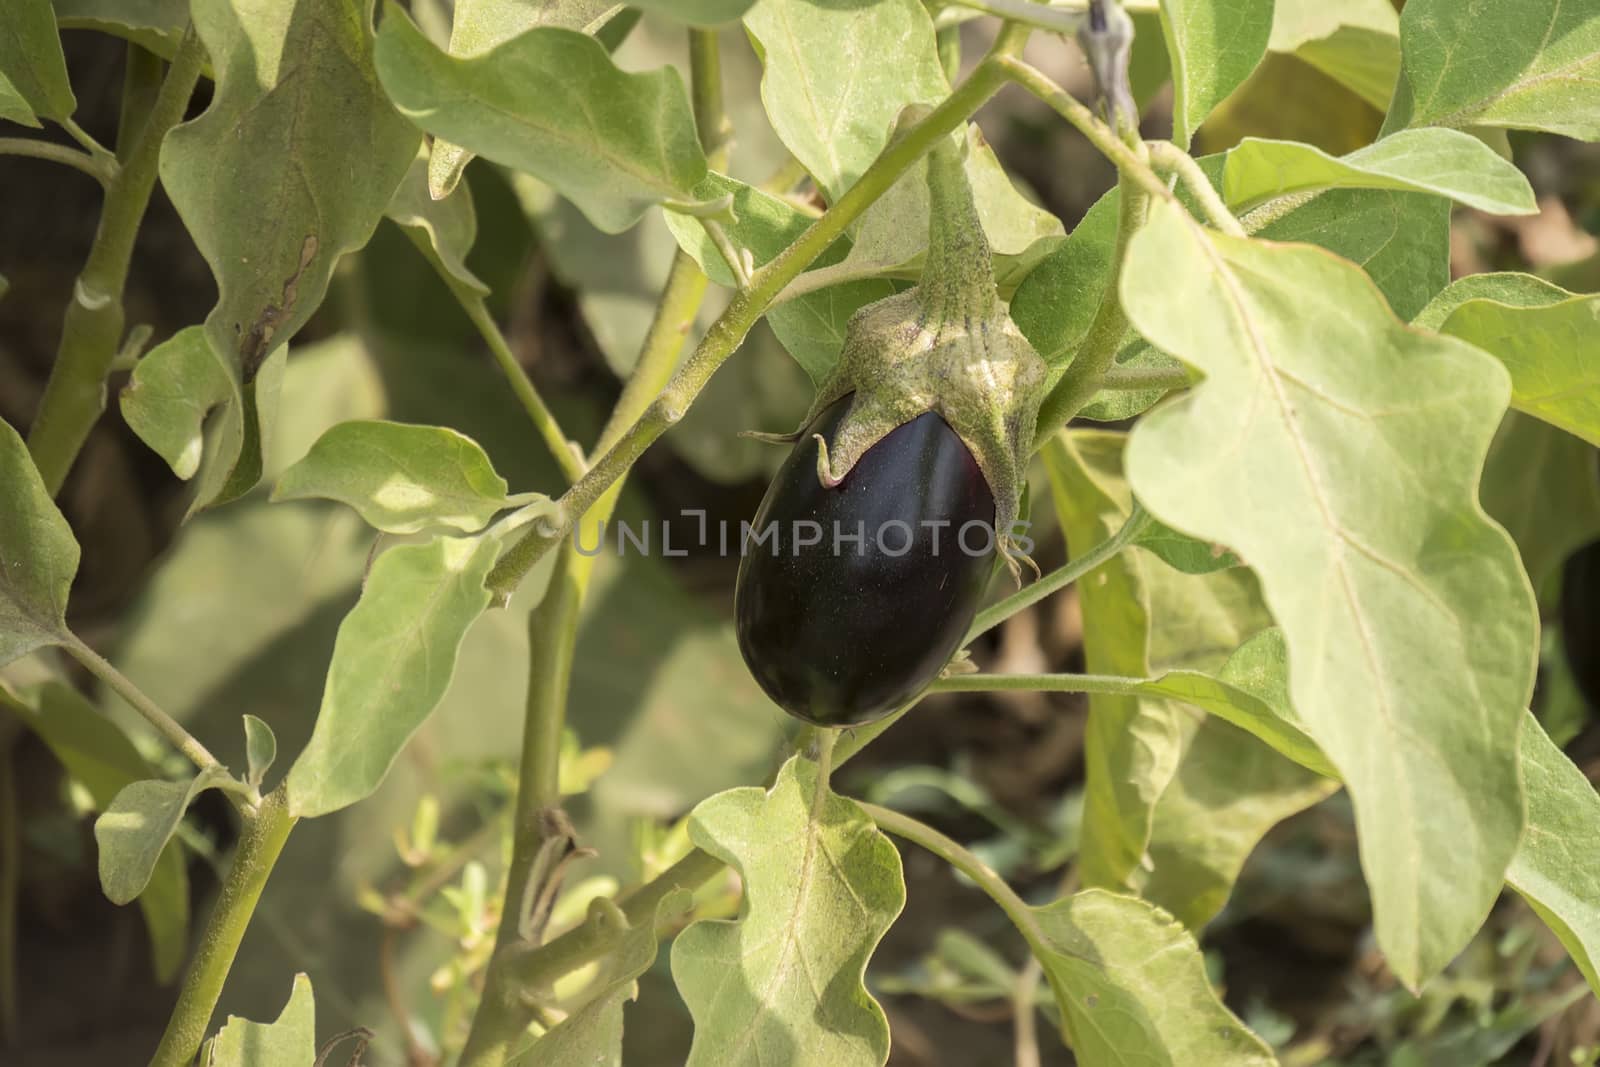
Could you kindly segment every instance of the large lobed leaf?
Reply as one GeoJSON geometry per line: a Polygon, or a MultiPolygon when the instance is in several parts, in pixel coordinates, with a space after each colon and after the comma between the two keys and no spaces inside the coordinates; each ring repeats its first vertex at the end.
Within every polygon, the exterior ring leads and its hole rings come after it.
{"type": "Polygon", "coordinates": [[[1173,119],[1173,140],[1181,147],[1187,148],[1196,130],[1215,107],[1250,76],[1265,54],[1273,28],[1273,0],[1160,0],[1161,23],[1172,64],[1174,92],[1173,119]]]}
{"type": "Polygon", "coordinates": [[[483,582],[497,555],[498,538],[486,534],[476,538],[438,537],[428,543],[393,547],[380,556],[368,576],[359,601],[340,625],[312,738],[289,771],[287,782],[291,811],[296,816],[322,815],[361,800],[376,790],[404,745],[439,703],[450,681],[459,649],[468,628],[487,606],[490,595],[483,582]]]}
{"type": "Polygon", "coordinates": [[[538,177],[575,203],[598,228],[611,234],[628,229],[652,206],[666,199],[689,199],[707,170],[682,79],[672,68],[630,75],[617,68],[602,44],[581,32],[548,26],[529,29],[482,56],[455,58],[434,47],[396,4],[388,2],[379,36],[376,62],[385,88],[402,112],[428,132],[482,156],[538,177]]]}
{"type": "Polygon", "coordinates": [[[920,0],[760,0],[743,20],[763,57],[761,96],[774,131],[815,180],[830,203],[849,188],[888,143],[892,127],[906,104],[939,102],[950,90],[937,54],[932,21],[920,0]]]}
{"type": "Polygon", "coordinates": [[[1522,725],[1521,767],[1528,798],[1528,827],[1508,873],[1508,882],[1526,898],[1567,949],[1596,994],[1600,995],[1600,869],[1600,858],[1594,847],[1596,827],[1600,825],[1600,796],[1584,774],[1564,755],[1530,713],[1522,725]]]}
{"type": "Polygon", "coordinates": [[[1192,935],[1176,920],[1145,900],[1098,890],[1086,890],[1042,908],[1029,909],[1037,930],[1030,940],[1052,988],[1077,1062],[1096,1067],[1188,1067],[1201,1064],[1234,1067],[1268,1067],[1277,1063],[1270,1049],[1228,1010],[1211,987],[1201,953],[1192,935]]]}
{"type": "Polygon", "coordinates": [[[194,0],[191,17],[215,67],[217,88],[211,105],[201,116],[172,130],[162,148],[161,180],[218,281],[219,300],[206,322],[205,337],[229,384],[223,403],[237,426],[208,444],[195,507],[237,496],[259,479],[265,403],[255,382],[264,364],[309,318],[324,296],[334,266],[341,256],[366,244],[415,153],[419,136],[392,108],[377,85],[368,5],[360,0],[295,0],[289,3],[241,5],[225,0],[194,0]]]}
{"type": "Polygon", "coordinates": [[[1164,202],[1132,243],[1122,293],[1131,321],[1152,344],[1203,369],[1208,379],[1188,396],[1141,421],[1130,441],[1127,467],[1135,490],[1151,511],[1182,531],[1234,546],[1256,572],[1289,648],[1293,706],[1351,791],[1380,943],[1397,975],[1413,988],[1439,971],[1477,930],[1499,890],[1524,822],[1515,740],[1532,681],[1537,637],[1532,596],[1508,536],[1488,521],[1476,501],[1477,473],[1510,393],[1503,369],[1471,347],[1405,329],[1357,268],[1319,250],[1216,236],[1164,202]]]}
{"type": "Polygon", "coordinates": [[[39,648],[61,642],[66,634],[65,614],[70,588],[77,570],[80,551],[68,523],[50,496],[21,436],[7,423],[0,419],[0,527],[0,666],[39,648]]]}
{"type": "Polygon", "coordinates": [[[744,901],[738,921],[700,921],[679,934],[672,951],[672,973],[696,1025],[688,1067],[735,1067],[742,1064],[816,1062],[841,1067],[881,1067],[889,1053],[889,1030],[883,1011],[862,984],[868,957],[905,903],[900,861],[894,846],[853,802],[828,792],[815,804],[816,766],[797,757],[784,764],[772,789],[736,788],[704,800],[690,816],[689,833],[695,844],[736,867],[744,882],[744,901]]]}
{"type": "Polygon", "coordinates": [[[1584,0],[1410,0],[1399,20],[1404,69],[1385,130],[1409,126],[1492,126],[1544,130],[1581,139],[1600,139],[1600,8],[1584,0]]]}

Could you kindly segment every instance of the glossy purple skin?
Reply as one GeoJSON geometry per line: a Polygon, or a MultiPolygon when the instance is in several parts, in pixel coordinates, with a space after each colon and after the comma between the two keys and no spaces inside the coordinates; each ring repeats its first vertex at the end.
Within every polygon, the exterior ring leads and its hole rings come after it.
{"type": "Polygon", "coordinates": [[[838,487],[825,488],[818,479],[816,432],[831,441],[853,398],[845,397],[821,413],[805,431],[769,488],[751,528],[757,533],[778,524],[777,554],[771,542],[746,544],[736,591],[736,635],[746,663],[765,692],[789,713],[817,725],[837,727],[870,723],[900,707],[933,681],[961,642],[978,609],[993,568],[995,507],[992,492],[966,445],[938,414],[929,412],[896,429],[865,453],[838,487]],[[794,524],[807,521],[820,524],[820,544],[799,546],[814,531],[794,524]],[[866,533],[862,547],[844,539],[860,529],[866,533]],[[983,524],[968,528],[965,551],[958,534],[966,523],[983,524]],[[835,521],[842,537],[835,553],[835,521]]]}
{"type": "Polygon", "coordinates": [[[1564,566],[1561,599],[1562,638],[1570,668],[1578,686],[1591,708],[1600,710],[1600,542],[1594,542],[1570,556],[1564,566]]]}

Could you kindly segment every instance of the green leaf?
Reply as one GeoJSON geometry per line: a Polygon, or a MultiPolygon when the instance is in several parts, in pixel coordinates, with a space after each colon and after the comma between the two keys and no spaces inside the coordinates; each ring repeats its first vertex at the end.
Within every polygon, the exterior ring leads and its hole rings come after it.
{"type": "Polygon", "coordinates": [[[1247,138],[1228,154],[1222,190],[1230,206],[1243,211],[1277,197],[1333,188],[1365,188],[1434,193],[1492,214],[1509,215],[1536,214],[1538,209],[1532,188],[1520,171],[1477,138],[1454,130],[1431,128],[1397,132],[1369,146],[1338,158],[1308,144],[1247,138]]]}
{"type": "Polygon", "coordinates": [[[169,844],[190,803],[201,792],[226,780],[225,771],[207,770],[186,782],[151,780],[133,782],[119,791],[95,822],[94,832],[99,851],[99,873],[104,894],[115,904],[125,905],[143,893],[163,852],[169,844]]]}
{"type": "MultiPolygon", "coordinates": [[[[457,187],[436,200],[429,191],[428,157],[424,154],[415,159],[395,192],[387,211],[387,216],[406,229],[418,231],[425,240],[434,262],[453,278],[481,295],[488,295],[490,289],[469,270],[465,260],[476,238],[477,221],[469,189],[457,187]]],[[[444,142],[435,141],[433,148],[434,154],[453,147],[444,142]]]]}
{"type": "Polygon", "coordinates": [[[1217,105],[1248,78],[1264,56],[1273,28],[1273,0],[1161,0],[1160,6],[1163,31],[1172,65],[1174,86],[1173,141],[1187,149],[1195,131],[1217,105]]]}
{"type": "Polygon", "coordinates": [[[657,931],[692,908],[692,895],[680,890],[667,895],[648,919],[633,926],[609,898],[598,898],[592,902],[584,925],[594,928],[623,927],[623,935],[602,963],[604,974],[588,986],[589,1001],[548,1031],[526,1050],[511,1057],[510,1067],[539,1067],[562,1064],[582,1064],[591,1067],[622,1067],[623,1006],[636,996],[636,980],[653,966],[658,952],[657,931]]]}
{"type": "Polygon", "coordinates": [[[216,69],[217,90],[212,104],[201,116],[172,130],[162,147],[162,183],[217,279],[220,299],[206,321],[206,336],[240,395],[227,398],[232,430],[219,434],[202,467],[196,509],[234,497],[258,480],[267,398],[251,387],[267,359],[299,330],[323,299],[333,267],[343,254],[366,245],[415,153],[418,134],[394,111],[376,83],[367,6],[362,0],[307,0],[237,8],[227,0],[194,0],[192,19],[216,69]]]}
{"type": "Polygon", "coordinates": [[[372,420],[342,422],[325,432],[304,458],[283,473],[273,491],[274,501],[325,497],[354,507],[368,524],[385,532],[403,534],[444,526],[469,534],[483,528],[500,511],[508,507],[507,483],[494,469],[489,457],[476,442],[451,429],[372,420]]]}
{"type": "Polygon", "coordinates": [[[1561,564],[1573,552],[1600,537],[1600,466],[1595,449],[1576,437],[1535,418],[1514,411],[1508,413],[1491,446],[1482,477],[1480,494],[1485,510],[1513,536],[1535,590],[1544,595],[1561,564]]]}
{"type": "Polygon", "coordinates": [[[696,1025],[687,1067],[744,1063],[818,1062],[847,1067],[881,1067],[888,1055],[889,1031],[885,1015],[861,983],[870,954],[905,903],[898,851],[853,802],[829,792],[815,804],[815,765],[795,757],[783,766],[772,789],[737,788],[706,799],[691,812],[688,831],[693,842],[737,869],[745,885],[741,915],[737,921],[708,920],[695,923],[678,936],[672,950],[672,975],[696,1025]]]}
{"type": "Polygon", "coordinates": [[[1157,907],[1137,898],[1091,889],[1029,911],[1037,926],[1033,947],[1054,992],[1070,1046],[1080,1063],[1115,1065],[1153,1064],[1264,1067],[1277,1064],[1269,1048],[1229,1011],[1211,987],[1199,946],[1183,926],[1157,907]]]}
{"type": "Polygon", "coordinates": [[[642,10],[662,13],[680,22],[696,26],[713,26],[738,21],[751,7],[754,0],[643,0],[638,5],[642,10]]]}
{"type": "Polygon", "coordinates": [[[182,37],[189,13],[187,0],[54,0],[56,20],[61,28],[95,30],[127,39],[167,59],[175,54],[182,37]]]}
{"type": "Polygon", "coordinates": [[[917,0],[876,0],[872,2],[822,3],[817,0],[761,0],[745,15],[745,24],[764,60],[761,96],[774,131],[815,180],[829,202],[836,200],[882,151],[904,106],[916,103],[936,103],[950,91],[937,55],[933,27],[926,8],[917,0]]]}
{"type": "Polygon", "coordinates": [[[1308,734],[1307,727],[1290,704],[1287,687],[1288,671],[1287,655],[1281,631],[1272,629],[1261,632],[1239,647],[1215,673],[1183,669],[1170,671],[1137,687],[1148,695],[1176,699],[1200,708],[1253,735],[1300,766],[1330,778],[1337,773],[1308,734]]]}
{"type": "Polygon", "coordinates": [[[141,440],[165,460],[179,479],[190,480],[199,470],[203,451],[206,416],[216,407],[226,404],[242,405],[240,388],[227,369],[225,358],[213,349],[204,326],[187,327],[149,351],[137,364],[119,399],[124,419],[141,440]]]}
{"type": "Polygon", "coordinates": [[[269,435],[287,355],[286,347],[277,349],[266,359],[253,381],[242,385],[229,357],[218,350],[204,325],[185,328],[143,356],[119,399],[125,421],[142,440],[165,459],[178,477],[187,480],[199,475],[188,518],[204,508],[229,502],[253,487],[262,468],[269,435]]]}
{"type": "Polygon", "coordinates": [[[1536,646],[1534,602],[1509,537],[1485,518],[1476,500],[1477,475],[1508,396],[1504,372],[1472,347],[1418,333],[1396,321],[1361,271],[1322,251],[1212,235],[1177,208],[1161,204],[1131,244],[1122,295],[1130,318],[1147,340],[1204,370],[1208,378],[1183,399],[1143,419],[1129,440],[1128,471],[1134,489],[1154,514],[1187,533],[1233,545],[1255,570],[1289,647],[1293,706],[1351,792],[1380,944],[1397,976],[1413,988],[1439,971],[1476,932],[1497,893],[1523,824],[1514,735],[1531,689],[1536,646]]]}
{"type": "MultiPolygon", "coordinates": [[[[1333,190],[1318,194],[1261,230],[1259,236],[1274,241],[1308,241],[1326,248],[1364,267],[1402,318],[1416,315],[1448,282],[1449,203],[1431,195],[1380,190],[1333,190]]],[[[1111,268],[1120,198],[1115,188],[1094,205],[1064,243],[1025,278],[1011,302],[1011,314],[1021,330],[1058,375],[1068,365],[1087,334],[1111,268]]],[[[1165,394],[1152,391],[1104,394],[1082,412],[1084,417],[1109,422],[1135,417],[1158,401],[1165,394]]],[[[1130,332],[1118,356],[1118,367],[1173,367],[1177,363],[1130,332]]],[[[1199,161],[1214,184],[1220,185],[1227,157],[1213,156],[1199,161]]]]}
{"type": "Polygon", "coordinates": [[[1467,5],[1457,0],[1416,0],[1407,4],[1399,20],[1404,72],[1385,126],[1386,131],[1408,126],[1487,126],[1543,130],[1585,140],[1600,139],[1600,9],[1570,0],[1493,0],[1467,5]]]}
{"type": "Polygon", "coordinates": [[[301,972],[295,976],[290,998],[276,1021],[267,1025],[231,1015],[210,1044],[206,1062],[207,1067],[311,1067],[317,1056],[314,996],[309,976],[301,972]]]}
{"type": "Polygon", "coordinates": [[[1440,332],[1464,339],[1498,358],[1511,374],[1513,407],[1580,437],[1594,445],[1600,445],[1600,296],[1582,296],[1542,306],[1515,306],[1485,299],[1468,300],[1452,312],[1440,327],[1440,332]]]}
{"type": "MultiPolygon", "coordinates": [[[[1181,713],[1165,701],[1124,694],[1091,694],[1084,744],[1085,797],[1078,865],[1085,886],[1133,890],[1148,844],[1155,805],[1177,768],[1182,743],[1181,713]]],[[[1131,506],[1131,496],[1116,470],[1121,441],[1103,436],[1057,434],[1041,451],[1052,486],[1052,496],[1071,555],[1081,555],[1119,530],[1131,506]]],[[[1149,674],[1150,600],[1142,560],[1125,552],[1083,576],[1077,586],[1084,623],[1084,662],[1088,673],[1142,678],[1149,674]]]]}
{"type": "MultiPolygon", "coordinates": [[[[10,700],[0,685],[0,704],[12,708],[52,752],[70,777],[87,791],[97,811],[106,811],[124,787],[156,774],[126,735],[76,690],[60,682],[48,682],[22,693],[19,699],[10,700]]],[[[188,952],[189,884],[182,846],[173,839],[162,848],[146,888],[138,898],[152,946],[152,966],[157,983],[167,984],[175,977],[188,952]]]]}
{"type": "Polygon", "coordinates": [[[1600,825],[1600,796],[1584,774],[1552,742],[1536,719],[1529,713],[1522,724],[1521,767],[1528,803],[1528,826],[1506,878],[1557,935],[1579,967],[1596,995],[1600,995],[1600,861],[1593,846],[1596,825],[1600,825]]]}
{"type": "Polygon", "coordinates": [[[630,228],[653,205],[668,198],[687,198],[706,174],[705,161],[681,78],[672,68],[631,75],[618,69],[603,46],[583,33],[551,27],[535,27],[480,57],[454,58],[432,46],[397,5],[389,0],[379,37],[377,62],[384,86],[399,108],[423,129],[484,157],[536,176],[573,201],[599,229],[613,234],[630,228]]]}
{"type": "Polygon", "coordinates": [[[296,816],[320,816],[360,800],[374,792],[404,745],[434,709],[448,686],[463,636],[490,601],[483,582],[497,555],[498,539],[486,536],[477,538],[438,537],[426,544],[396,546],[383,553],[372,568],[359,601],[340,626],[312,739],[290,769],[287,781],[291,810],[296,816]]]}
{"type": "Polygon", "coordinates": [[[1239,566],[1240,562],[1236,555],[1222,546],[1206,543],[1177,532],[1159,521],[1151,519],[1132,542],[1148,550],[1174,569],[1187,574],[1200,575],[1239,566]]]}
{"type": "Polygon", "coordinates": [[[0,419],[0,497],[6,504],[0,511],[0,666],[37,649],[62,642],[67,636],[65,613],[70,589],[79,564],[79,549],[68,523],[54,503],[21,438],[9,424],[0,419]]]}
{"type": "Polygon", "coordinates": [[[1380,111],[1388,108],[1400,70],[1399,17],[1389,0],[1346,0],[1331,4],[1323,0],[1276,0],[1272,33],[1268,48],[1275,52],[1294,55],[1361,96],[1380,111]]]}
{"type": "Polygon", "coordinates": [[[1412,325],[1437,332],[1454,311],[1470,301],[1482,299],[1522,308],[1543,307],[1570,299],[1574,294],[1538,277],[1524,273],[1507,272],[1469,275],[1453,283],[1439,293],[1412,320],[1412,325]]]}
{"type": "MultiPolygon", "coordinates": [[[[581,31],[610,9],[605,0],[459,0],[454,7],[448,51],[451,56],[478,57],[535,26],[553,26],[581,31]]],[[[428,152],[426,187],[432,195],[443,199],[455,190],[472,153],[447,141],[435,140],[428,152]]]]}
{"type": "Polygon", "coordinates": [[[26,103],[31,114],[61,122],[70,118],[76,106],[50,0],[8,0],[0,12],[0,73],[9,83],[12,93],[26,103]]]}
{"type": "Polygon", "coordinates": [[[1195,723],[1177,771],[1156,805],[1148,848],[1152,869],[1140,895],[1170,912],[1187,927],[1196,931],[1216,916],[1228,899],[1244,863],[1266,832],[1288,817],[1328,797],[1340,784],[1290,760],[1220,717],[1206,716],[1195,723]]]}
{"type": "MultiPolygon", "coordinates": [[[[724,225],[728,236],[737,246],[750,252],[757,266],[764,265],[784,250],[808,228],[815,219],[789,201],[717,172],[710,172],[693,191],[692,198],[698,201],[710,201],[732,196],[733,223],[724,225]]],[[[693,258],[708,278],[720,285],[732,287],[735,281],[730,270],[698,219],[676,212],[664,212],[664,219],[679,247],[693,258]]],[[[834,246],[842,254],[850,242],[842,240],[834,246]]],[[[821,258],[836,260],[832,249],[821,258]]]]}
{"type": "Polygon", "coordinates": [[[266,722],[252,714],[244,714],[243,721],[246,738],[247,772],[246,782],[253,788],[259,789],[277,754],[277,743],[275,735],[266,722]]]}
{"type": "Polygon", "coordinates": [[[0,120],[12,122],[37,128],[41,125],[26,100],[4,73],[0,71],[0,120]]]}

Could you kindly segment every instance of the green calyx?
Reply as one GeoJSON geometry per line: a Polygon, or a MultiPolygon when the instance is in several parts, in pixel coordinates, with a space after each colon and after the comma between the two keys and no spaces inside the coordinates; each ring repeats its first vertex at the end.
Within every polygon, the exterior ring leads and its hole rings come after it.
{"type": "Polygon", "coordinates": [[[806,423],[840,398],[853,393],[850,407],[829,448],[819,437],[818,477],[827,486],[839,484],[865,452],[893,430],[928,411],[936,411],[967,445],[994,495],[996,537],[1014,577],[1020,577],[1012,532],[1037,418],[1046,390],[1047,366],[1012,321],[997,292],[989,248],[962,165],[963,142],[946,137],[933,149],[927,166],[930,197],[929,246],[920,281],[914,288],[863,307],[850,319],[839,363],[819,389],[806,423]]]}

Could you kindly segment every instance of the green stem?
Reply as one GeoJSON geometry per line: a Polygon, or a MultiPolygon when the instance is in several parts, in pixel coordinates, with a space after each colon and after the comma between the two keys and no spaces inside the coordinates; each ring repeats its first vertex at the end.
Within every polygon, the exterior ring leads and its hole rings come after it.
{"type": "Polygon", "coordinates": [[[94,157],[103,159],[107,158],[114,159],[114,154],[106,148],[69,116],[61,119],[57,122],[65,132],[86,151],[94,157]]]}
{"type": "Polygon", "coordinates": [[[1015,56],[1006,56],[998,60],[1007,77],[1040,99],[1083,134],[1118,170],[1119,174],[1131,179],[1150,196],[1171,200],[1172,194],[1135,146],[1127,142],[1087,107],[1047,76],[1015,56]]]}
{"type": "Polygon", "coordinates": [[[157,177],[160,147],[166,135],[181,119],[203,66],[204,50],[191,25],[185,33],[155,103],[106,190],[97,235],[66,311],[56,360],[28,438],[29,449],[49,491],[56,495],[105,404],[105,381],[119,346],[123,322],[122,297],[133,247],[157,177]]]}
{"type": "Polygon", "coordinates": [[[967,644],[1012,616],[1071,584],[1119,554],[1141,534],[1149,522],[1148,515],[1136,501],[1132,513],[1119,530],[1102,543],[1035,582],[1021,589],[979,613],[969,630],[963,644],[967,644]]]}
{"type": "Polygon", "coordinates": [[[0,155],[35,158],[69,166],[92,177],[104,187],[112,181],[115,170],[114,160],[108,163],[85,152],[62,145],[30,138],[0,137],[0,155]]]}
{"type": "Polygon", "coordinates": [[[749,287],[738,293],[653,404],[559,501],[562,506],[550,522],[538,524],[503,555],[490,575],[488,586],[504,601],[536,563],[571,531],[573,522],[607,491],[667,429],[679,421],[718,368],[730,357],[776,296],[826,249],[941,138],[955,130],[1002,86],[1006,77],[1003,60],[1025,42],[1027,30],[1008,23],[988,56],[968,79],[927,116],[886,149],[851,188],[784,251],[753,274],[749,287]]]}
{"type": "Polygon", "coordinates": [[[1150,681],[1143,679],[1096,675],[1070,674],[1048,674],[1002,675],[980,673],[937,679],[930,690],[937,692],[985,692],[1008,691],[1051,692],[1122,695],[1139,695],[1150,681]]]}
{"type": "Polygon", "coordinates": [[[239,946],[271,872],[296,821],[289,813],[283,786],[267,796],[255,814],[244,821],[241,838],[185,979],[178,1001],[152,1061],[150,1067],[186,1067],[194,1062],[239,946]]]}
{"type": "Polygon", "coordinates": [[[69,636],[62,646],[68,653],[117,694],[201,770],[225,772],[226,768],[195,738],[109,662],[75,636],[69,636]]]}
{"type": "Polygon", "coordinates": [[[1076,32],[1084,19],[1084,10],[1067,10],[1027,0],[953,0],[953,6],[966,8],[1046,31],[1070,36],[1076,32]]]}
{"type": "Polygon", "coordinates": [[[1084,341],[1062,378],[1046,397],[1041,407],[1034,444],[1035,451],[1070,420],[1100,392],[1128,330],[1128,322],[1120,300],[1120,283],[1128,242],[1147,217],[1149,199],[1141,187],[1124,172],[1119,172],[1119,219],[1111,265],[1099,308],[1084,341]]]}
{"type": "Polygon", "coordinates": [[[1170,391],[1187,388],[1193,385],[1194,381],[1187,369],[1182,367],[1171,368],[1157,367],[1112,367],[1104,376],[1101,388],[1106,391],[1138,392],[1143,391],[1170,391]]]}
{"type": "Polygon", "coordinates": [[[1247,233],[1238,219],[1234,216],[1197,162],[1186,152],[1171,142],[1151,141],[1147,145],[1151,164],[1159,170],[1176,174],[1215,228],[1231,236],[1244,237],[1247,233]]]}
{"type": "Polygon", "coordinates": [[[1043,944],[1044,938],[1028,906],[997,872],[959,843],[919,821],[896,811],[866,802],[855,801],[881,830],[909,841],[940,857],[967,876],[998,904],[1034,948],[1043,944]]]}
{"type": "MultiPolygon", "coordinates": [[[[575,443],[569,439],[540,395],[495,321],[482,295],[470,289],[438,265],[439,272],[486,343],[495,361],[505,375],[515,394],[569,483],[582,477],[586,467],[575,443]]],[[[413,230],[408,230],[414,241],[425,241],[426,237],[413,230]]],[[[437,257],[429,255],[429,259],[437,264],[437,257]]]]}
{"type": "MultiPolygon", "coordinates": [[[[530,618],[530,673],[511,862],[495,953],[487,973],[482,997],[459,1061],[461,1067],[499,1067],[522,1039],[534,1011],[525,993],[543,986],[539,974],[519,971],[518,962],[532,957],[545,962],[540,966],[563,967],[564,952],[587,953],[598,931],[586,924],[538,949],[518,942],[518,924],[540,851],[545,842],[547,814],[560,806],[559,761],[578,623],[594,561],[568,544],[559,557],[549,590],[530,618]],[[566,949],[549,950],[560,941],[566,949]]],[[[675,257],[637,362],[597,442],[595,453],[607,452],[652,405],[670,378],[707,290],[707,279],[693,259],[680,250],[675,257]]],[[[719,53],[715,31],[690,30],[691,83],[698,127],[714,167],[724,161],[729,130],[722,109],[719,53]]],[[[620,494],[623,479],[617,478],[579,518],[584,527],[604,528],[620,494]]],[[[641,901],[639,910],[653,921],[654,907],[671,887],[651,901],[641,901]]],[[[707,857],[712,866],[699,880],[708,879],[722,864],[707,857]]]]}

